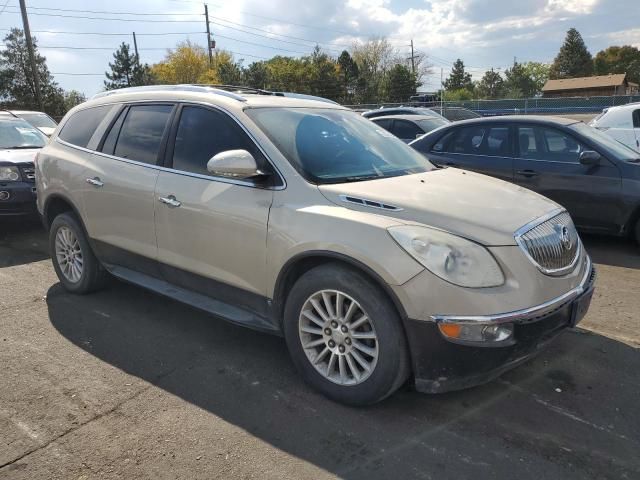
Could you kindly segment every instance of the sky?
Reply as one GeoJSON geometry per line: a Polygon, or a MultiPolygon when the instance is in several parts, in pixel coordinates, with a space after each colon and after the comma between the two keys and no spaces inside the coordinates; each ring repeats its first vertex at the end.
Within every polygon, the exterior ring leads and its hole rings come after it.
{"type": "MultiPolygon", "coordinates": [[[[441,73],[446,77],[454,61],[460,57],[476,80],[489,68],[505,70],[514,62],[530,61],[551,62],[561,45],[567,30],[572,27],[579,29],[592,55],[611,45],[631,44],[640,48],[640,0],[268,0],[208,1],[211,32],[219,48],[233,51],[235,58],[247,64],[279,54],[297,56],[309,54],[317,42],[326,52],[335,56],[356,42],[375,37],[386,37],[402,55],[409,56],[412,38],[416,51],[427,56],[432,72],[423,78],[422,92],[439,89],[441,73]]],[[[185,38],[206,46],[204,3],[193,0],[120,0],[100,1],[78,0],[26,0],[32,34],[37,38],[40,51],[59,85],[67,90],[76,89],[90,96],[103,90],[104,73],[114,52],[122,41],[133,44],[132,31],[136,32],[141,61],[151,64],[160,61],[169,49],[185,38]]],[[[23,28],[17,0],[0,0],[0,33],[6,34],[11,27],[23,28]]]]}

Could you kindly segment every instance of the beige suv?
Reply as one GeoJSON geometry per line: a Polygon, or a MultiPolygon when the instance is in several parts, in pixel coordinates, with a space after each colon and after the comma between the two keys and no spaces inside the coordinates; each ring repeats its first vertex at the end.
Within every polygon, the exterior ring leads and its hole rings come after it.
{"type": "Polygon", "coordinates": [[[424,157],[370,121],[339,105],[241,90],[236,92],[209,87],[187,86],[131,88],[102,94],[70,111],[36,161],[38,207],[49,230],[53,264],[61,282],[71,293],[87,293],[101,287],[107,273],[199,308],[240,325],[284,336],[293,361],[306,381],[332,399],[355,405],[380,401],[409,380],[422,392],[440,392],[467,387],[486,381],[535,354],[543,344],[584,317],[593,291],[594,271],[568,214],[554,202],[520,187],[464,170],[435,168],[424,157]]]}

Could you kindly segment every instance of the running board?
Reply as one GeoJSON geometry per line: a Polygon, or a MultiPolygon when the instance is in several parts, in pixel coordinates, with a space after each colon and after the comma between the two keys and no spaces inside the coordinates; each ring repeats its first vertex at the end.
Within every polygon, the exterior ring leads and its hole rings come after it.
{"type": "Polygon", "coordinates": [[[235,324],[264,332],[281,335],[281,330],[265,318],[251,311],[217,300],[205,295],[176,286],[166,281],[117,265],[102,264],[115,277],[126,282],[131,283],[214,315],[235,324]]]}

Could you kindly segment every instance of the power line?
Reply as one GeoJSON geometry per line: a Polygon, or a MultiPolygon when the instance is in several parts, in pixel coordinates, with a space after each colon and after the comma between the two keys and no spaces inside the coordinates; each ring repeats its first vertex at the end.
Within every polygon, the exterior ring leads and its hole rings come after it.
{"type": "MultiPolygon", "coordinates": [[[[62,34],[67,35],[87,35],[110,36],[128,36],[132,33],[128,32],[123,33],[107,32],[74,32],[66,31],[44,30],[32,30],[32,33],[62,34]]],[[[191,31],[193,32],[174,32],[152,33],[136,33],[137,36],[154,36],[177,35],[198,35],[206,33],[202,31],[197,32],[191,31]]],[[[6,28],[0,28],[1,31],[9,31],[12,29],[6,28]]]]}
{"type": "MultiPolygon", "coordinates": [[[[69,18],[80,19],[99,20],[110,21],[131,22],[148,23],[199,23],[203,20],[156,20],[134,19],[113,18],[105,17],[82,16],[76,15],[51,14],[35,12],[30,12],[30,15],[53,17],[69,18]]],[[[20,13],[15,11],[9,11],[6,13],[20,13]]]]}
{"type": "Polygon", "coordinates": [[[32,10],[41,10],[54,11],[69,12],[84,13],[97,14],[120,15],[150,16],[203,16],[199,13],[186,13],[176,12],[158,13],[136,12],[129,12],[107,11],[86,10],[74,9],[53,8],[47,7],[37,7],[31,6],[27,9],[32,10]]]}

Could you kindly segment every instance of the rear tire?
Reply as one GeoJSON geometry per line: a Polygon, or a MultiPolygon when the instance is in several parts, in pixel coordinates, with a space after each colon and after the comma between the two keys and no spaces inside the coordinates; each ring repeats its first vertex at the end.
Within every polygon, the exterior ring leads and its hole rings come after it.
{"type": "Polygon", "coordinates": [[[67,212],[56,216],[51,225],[49,233],[49,244],[53,266],[60,281],[68,292],[79,294],[89,293],[103,287],[108,275],[95,256],[89,244],[83,229],[74,215],[67,212]]]}
{"type": "Polygon", "coordinates": [[[312,269],[298,279],[287,298],[284,317],[284,328],[285,338],[294,364],[306,382],[329,398],[348,405],[361,406],[379,402],[396,391],[408,378],[410,371],[408,348],[400,318],[396,309],[385,293],[374,283],[356,270],[337,264],[327,264],[312,269]]]}

